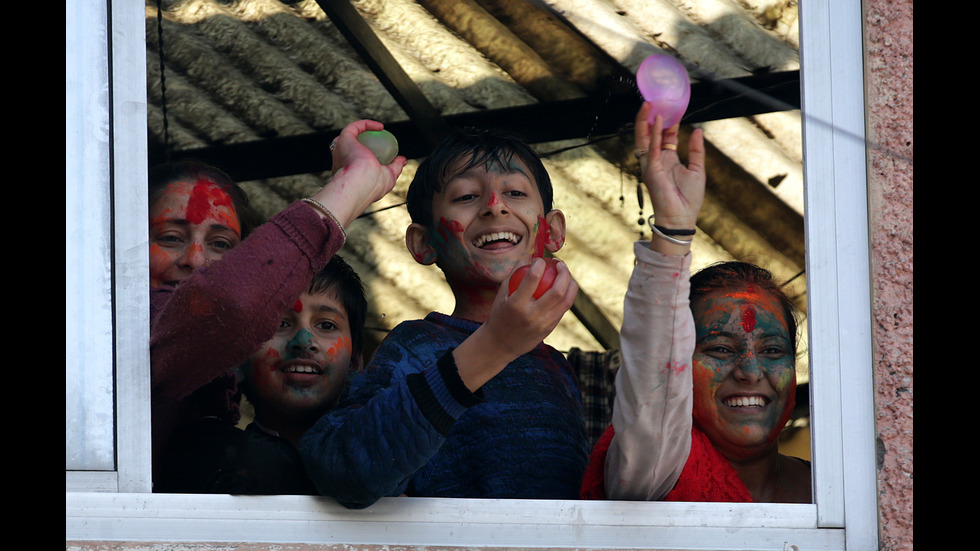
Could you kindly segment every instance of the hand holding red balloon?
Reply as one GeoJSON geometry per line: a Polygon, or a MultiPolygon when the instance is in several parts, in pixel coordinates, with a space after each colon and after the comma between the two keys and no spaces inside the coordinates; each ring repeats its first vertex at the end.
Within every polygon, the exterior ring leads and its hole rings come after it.
{"type": "MultiPolygon", "coordinates": [[[[560,261],[554,258],[545,258],[545,270],[532,296],[536,300],[547,291],[553,284],[557,274],[557,267],[560,261]]],[[[509,280],[509,294],[513,294],[525,277],[530,267],[530,264],[519,267],[514,271],[509,280]]]]}

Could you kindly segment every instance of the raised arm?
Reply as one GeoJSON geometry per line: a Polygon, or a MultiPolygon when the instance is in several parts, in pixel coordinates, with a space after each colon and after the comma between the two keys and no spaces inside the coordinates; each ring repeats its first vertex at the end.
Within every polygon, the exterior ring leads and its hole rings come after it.
{"type": "Polygon", "coordinates": [[[682,164],[677,156],[678,126],[661,131],[662,120],[658,116],[653,126],[646,123],[649,104],[645,103],[637,115],[635,130],[637,154],[640,159],[643,179],[651,198],[655,215],[652,240],[648,243],[640,242],[634,246],[637,261],[625,299],[621,343],[624,363],[617,374],[613,418],[614,435],[605,460],[605,493],[608,498],[628,500],[655,500],[663,498],[672,488],[680,475],[690,450],[692,394],[691,362],[695,344],[695,330],[688,302],[691,254],[690,243],[703,199],[705,182],[703,137],[700,130],[695,130],[690,137],[688,167],[682,164]]]}
{"type": "Polygon", "coordinates": [[[154,291],[151,297],[151,360],[154,397],[166,401],[178,401],[240,363],[275,331],[281,314],[307,289],[313,275],[322,268],[345,242],[344,229],[369,205],[390,191],[406,161],[404,157],[397,157],[388,165],[380,165],[371,152],[355,139],[359,132],[383,128],[380,122],[358,121],[344,128],[332,149],[335,170],[332,179],[311,198],[313,202],[297,202],[273,217],[219,261],[196,271],[175,290],[154,291]]]}

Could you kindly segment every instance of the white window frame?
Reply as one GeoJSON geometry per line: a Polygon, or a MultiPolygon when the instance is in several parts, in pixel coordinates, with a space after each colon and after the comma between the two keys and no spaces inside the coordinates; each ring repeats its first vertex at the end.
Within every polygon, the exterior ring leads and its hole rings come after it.
{"type": "MultiPolygon", "coordinates": [[[[82,189],[85,203],[111,200],[113,232],[101,239],[112,250],[111,294],[102,296],[67,327],[85,322],[90,313],[111,305],[114,331],[104,331],[82,343],[66,334],[66,368],[71,370],[81,347],[115,375],[115,467],[98,471],[66,471],[66,541],[337,543],[356,545],[440,545],[470,547],[622,548],[751,550],[877,549],[877,513],[874,440],[867,187],[864,133],[862,13],[860,1],[832,0],[800,2],[806,201],[813,463],[815,503],[807,505],[407,498],[386,498],[363,510],[347,510],[328,498],[301,496],[172,495],[150,493],[150,433],[146,223],[145,187],[131,183],[146,181],[145,16],[142,3],[101,0],[69,0],[66,20],[68,74],[74,62],[90,65],[90,74],[108,76],[90,86],[109,88],[107,170],[68,175],[67,190],[82,189]],[[73,40],[86,40],[89,47],[105,47],[108,35],[111,48],[104,57],[81,59],[73,49],[73,40]]],[[[71,110],[90,109],[89,103],[67,91],[66,166],[89,152],[79,148],[71,110]]],[[[87,293],[77,279],[67,277],[66,295],[87,293]]]]}

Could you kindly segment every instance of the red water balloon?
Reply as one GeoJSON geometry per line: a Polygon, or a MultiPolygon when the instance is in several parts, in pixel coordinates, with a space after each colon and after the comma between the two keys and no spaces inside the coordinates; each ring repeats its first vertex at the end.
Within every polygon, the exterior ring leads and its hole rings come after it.
{"type": "MultiPolygon", "coordinates": [[[[534,300],[538,298],[551,288],[557,275],[557,267],[560,261],[554,258],[545,258],[545,270],[533,295],[534,300]]],[[[516,269],[509,280],[509,294],[513,294],[528,272],[530,265],[525,265],[516,269]]]]}

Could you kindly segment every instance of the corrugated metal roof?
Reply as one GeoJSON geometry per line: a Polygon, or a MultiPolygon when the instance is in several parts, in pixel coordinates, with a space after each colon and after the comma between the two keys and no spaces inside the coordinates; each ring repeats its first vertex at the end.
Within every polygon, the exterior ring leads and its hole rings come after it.
{"type": "MultiPolygon", "coordinates": [[[[554,106],[559,114],[537,126],[545,137],[574,117],[594,119],[587,129],[555,141],[535,143],[554,181],[556,206],[566,214],[568,230],[566,246],[556,255],[566,261],[587,299],[616,330],[622,319],[622,301],[633,262],[632,241],[651,236],[644,219],[652,213],[633,173],[631,116],[607,121],[603,109],[583,113],[575,100],[616,109],[639,100],[629,80],[644,57],[668,51],[691,66],[695,85],[707,93],[717,79],[752,78],[799,71],[796,0],[423,0],[358,0],[349,3],[442,120],[457,121],[498,110],[554,106]]],[[[158,19],[157,1],[146,1],[148,122],[151,162],[164,160],[166,154],[202,157],[249,145],[248,162],[277,168],[243,184],[260,213],[266,218],[300,197],[308,196],[330,179],[328,138],[350,121],[368,117],[402,130],[402,151],[419,150],[424,136],[396,99],[317,2],[266,0],[174,0],[161,2],[163,17],[158,19]],[[283,156],[272,151],[291,152],[316,170],[298,173],[277,167],[283,156]]],[[[708,140],[708,192],[694,249],[696,268],[722,259],[739,258],[769,267],[805,310],[802,175],[800,111],[776,105],[771,113],[696,122],[708,140]]],[[[349,228],[349,241],[341,253],[366,281],[371,309],[368,322],[378,339],[398,322],[453,308],[453,298],[438,268],[418,266],[404,247],[404,232],[410,221],[401,203],[419,161],[412,159],[391,194],[349,228]]],[[[560,350],[605,348],[571,312],[547,341],[560,350]]],[[[246,158],[217,165],[234,175],[246,158]]],[[[687,114],[711,118],[707,104],[687,114]]],[[[806,381],[805,355],[799,368],[806,381]]]]}

